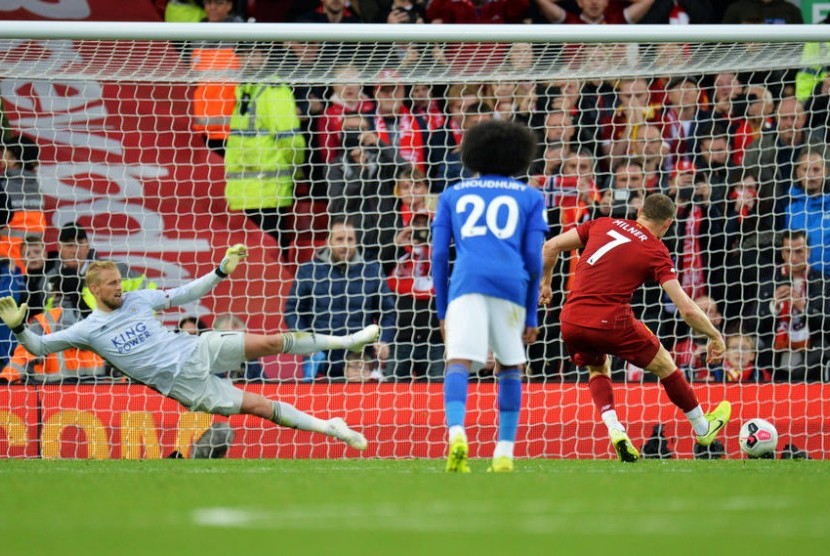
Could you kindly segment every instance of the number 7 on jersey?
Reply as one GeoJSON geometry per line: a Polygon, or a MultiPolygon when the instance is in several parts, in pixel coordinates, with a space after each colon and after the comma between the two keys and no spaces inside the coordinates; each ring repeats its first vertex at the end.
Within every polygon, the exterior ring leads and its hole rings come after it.
{"type": "Polygon", "coordinates": [[[587,263],[592,266],[598,262],[600,258],[613,249],[621,245],[632,241],[632,239],[621,234],[613,230],[611,230],[606,233],[614,239],[606,243],[587,259],[587,263]]]}

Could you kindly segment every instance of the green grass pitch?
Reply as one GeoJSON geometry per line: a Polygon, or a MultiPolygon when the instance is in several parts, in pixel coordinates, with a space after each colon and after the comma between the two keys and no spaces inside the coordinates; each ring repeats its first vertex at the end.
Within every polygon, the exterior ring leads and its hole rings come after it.
{"type": "Polygon", "coordinates": [[[665,554],[669,555],[830,554],[830,461],[646,461],[626,466],[615,461],[519,460],[514,475],[485,474],[486,461],[472,461],[473,475],[445,475],[442,461],[420,460],[282,460],[40,461],[0,460],[0,555],[194,554],[261,555],[388,555],[665,554]]]}

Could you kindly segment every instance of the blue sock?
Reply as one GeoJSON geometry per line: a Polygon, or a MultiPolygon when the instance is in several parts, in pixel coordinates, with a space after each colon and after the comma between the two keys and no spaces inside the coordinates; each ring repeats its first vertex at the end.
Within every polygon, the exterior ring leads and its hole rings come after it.
{"type": "Polygon", "coordinates": [[[448,427],[457,426],[464,426],[467,399],[469,370],[463,365],[455,363],[448,366],[445,373],[444,388],[445,408],[447,424],[448,427]]]}
{"type": "Polygon", "coordinates": [[[515,442],[518,426],[520,411],[522,403],[522,392],[521,373],[518,368],[508,368],[503,370],[497,375],[498,385],[498,401],[499,417],[498,440],[515,442]]]}

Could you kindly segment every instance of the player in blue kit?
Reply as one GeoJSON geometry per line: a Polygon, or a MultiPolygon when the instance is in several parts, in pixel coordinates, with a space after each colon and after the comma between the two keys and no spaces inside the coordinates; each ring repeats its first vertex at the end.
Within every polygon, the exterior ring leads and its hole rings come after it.
{"type": "Polygon", "coordinates": [[[542,268],[541,250],[548,227],[542,193],[515,178],[526,174],[537,148],[537,138],[525,126],[505,121],[490,121],[478,125],[465,132],[461,148],[462,163],[478,177],[456,183],[441,194],[433,223],[432,269],[435,287],[437,311],[446,348],[446,365],[444,389],[449,448],[446,471],[467,473],[469,448],[464,426],[469,373],[485,364],[489,350],[493,351],[497,364],[499,425],[498,440],[488,472],[509,472],[513,470],[513,456],[522,398],[522,367],[525,362],[525,345],[535,341],[537,334],[537,297],[542,268]],[[451,277],[449,255],[452,242],[456,253],[451,277]]]}
{"type": "Polygon", "coordinates": [[[368,444],[363,434],[349,428],[341,418],[322,420],[299,410],[292,405],[236,388],[229,380],[220,378],[216,374],[238,369],[244,361],[278,353],[307,354],[329,349],[362,350],[365,345],[374,342],[380,333],[376,324],[350,335],[333,336],[304,332],[262,335],[235,331],[212,331],[201,335],[177,334],[161,325],[153,312],[198,300],[234,271],[247,254],[247,248],[241,244],[229,248],[217,269],[177,288],[166,290],[141,290],[123,293],[120,271],[112,261],[95,261],[86,270],[86,280],[97,306],[88,317],[66,329],[50,334],[41,335],[31,331],[25,326],[26,304],[18,306],[12,297],[0,298],[0,318],[16,335],[20,343],[34,355],[45,355],[72,347],[93,351],[130,377],[181,403],[192,410],[224,415],[252,414],[286,427],[322,433],[339,439],[355,449],[364,450],[368,444]]]}

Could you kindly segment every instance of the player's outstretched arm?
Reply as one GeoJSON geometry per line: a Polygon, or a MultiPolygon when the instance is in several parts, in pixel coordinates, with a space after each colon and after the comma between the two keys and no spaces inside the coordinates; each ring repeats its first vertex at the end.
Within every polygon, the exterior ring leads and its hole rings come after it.
{"type": "Polygon", "coordinates": [[[717,363],[722,360],[725,349],[724,339],[721,334],[704,313],[685,292],[676,278],[663,283],[662,287],[675,305],[684,321],[696,331],[707,336],[709,340],[707,347],[707,363],[717,363]]]}
{"type": "Polygon", "coordinates": [[[26,302],[18,306],[14,298],[7,296],[0,299],[0,318],[8,328],[16,332],[22,331],[24,327],[24,321],[28,308],[26,302]]]}
{"type": "Polygon", "coordinates": [[[0,298],[0,318],[7,327],[13,331],[22,345],[33,355],[41,356],[63,350],[75,345],[72,340],[76,335],[74,331],[75,325],[67,329],[50,334],[42,335],[28,331],[24,321],[28,308],[26,302],[18,306],[13,297],[7,297],[0,298]]]}
{"type": "Polygon", "coordinates": [[[237,244],[227,249],[224,257],[219,265],[219,271],[227,276],[233,273],[241,261],[248,257],[248,252],[247,247],[243,244],[237,244]]]}
{"type": "Polygon", "coordinates": [[[225,255],[215,270],[203,276],[176,288],[165,291],[163,301],[160,297],[158,308],[164,308],[177,306],[196,301],[208,293],[225,278],[235,271],[241,261],[248,257],[247,247],[242,244],[236,244],[226,250],[225,255]]]}
{"type": "Polygon", "coordinates": [[[575,228],[554,237],[544,243],[542,252],[543,266],[539,298],[539,304],[548,305],[552,299],[551,281],[553,268],[561,252],[566,251],[570,251],[583,247],[582,242],[575,228]]]}

